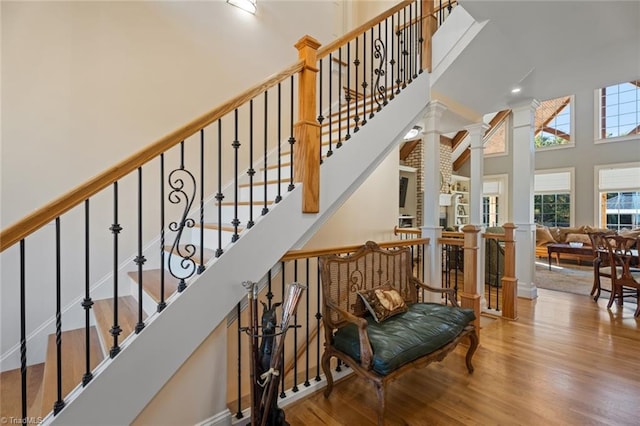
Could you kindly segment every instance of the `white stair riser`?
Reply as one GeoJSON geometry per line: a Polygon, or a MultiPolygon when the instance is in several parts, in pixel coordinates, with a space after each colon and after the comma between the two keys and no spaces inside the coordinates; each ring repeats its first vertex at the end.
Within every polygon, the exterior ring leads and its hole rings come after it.
{"type": "MultiPolygon", "coordinates": [[[[218,224],[220,222],[224,224],[230,224],[235,217],[235,209],[233,205],[225,205],[221,206],[222,218],[219,222],[218,216],[218,206],[212,205],[205,211],[205,222],[208,223],[218,224]]],[[[237,214],[241,226],[245,227],[250,218],[250,210],[248,205],[239,205],[237,214]]],[[[254,223],[262,214],[262,210],[264,207],[264,201],[254,201],[253,208],[253,217],[254,223]]],[[[267,202],[267,207],[271,210],[271,202],[267,202]]]]}
{"type": "MultiPolygon", "coordinates": [[[[253,201],[265,201],[265,187],[263,184],[253,185],[253,188],[248,187],[244,187],[240,188],[239,193],[239,198],[243,201],[250,201],[250,192],[252,189],[253,195],[253,201]]],[[[266,200],[275,200],[278,193],[278,184],[275,183],[266,185],[266,200]]],[[[287,180],[280,183],[280,194],[283,198],[288,191],[289,184],[291,183],[287,180]]]]}
{"type": "MultiPolygon", "coordinates": [[[[218,250],[218,229],[213,229],[205,228],[203,235],[204,248],[214,250],[218,250]]],[[[223,249],[232,242],[233,232],[223,231],[221,233],[221,248],[223,249]]],[[[194,228],[191,234],[191,238],[190,242],[196,246],[196,249],[200,244],[200,228],[194,228]]],[[[180,269],[179,261],[180,261],[178,256],[173,256],[172,262],[178,262],[172,266],[180,269]]],[[[199,252],[196,252],[196,256],[199,256],[199,252]]],[[[241,229],[237,232],[240,233],[241,229]]]]}

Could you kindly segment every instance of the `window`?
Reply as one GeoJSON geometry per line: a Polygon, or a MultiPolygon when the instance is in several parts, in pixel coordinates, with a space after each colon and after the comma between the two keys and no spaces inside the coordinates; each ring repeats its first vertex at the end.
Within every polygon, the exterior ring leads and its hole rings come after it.
{"type": "Polygon", "coordinates": [[[598,123],[598,138],[602,140],[616,138],[640,135],[640,80],[635,81],[626,82],[606,87],[597,91],[598,97],[599,112],[598,123]]]}
{"type": "Polygon", "coordinates": [[[537,224],[554,227],[567,227],[571,225],[572,221],[572,193],[573,169],[569,170],[536,172],[534,183],[534,220],[537,224]]]}
{"type": "Polygon", "coordinates": [[[495,154],[501,154],[506,152],[506,124],[503,120],[503,122],[490,132],[484,140],[484,155],[495,154]]]}
{"type": "Polygon", "coordinates": [[[499,226],[500,223],[505,221],[507,215],[505,211],[506,205],[506,188],[508,176],[504,175],[485,176],[483,183],[482,214],[482,224],[486,227],[490,227],[499,226]]]}
{"type": "Polygon", "coordinates": [[[566,96],[541,102],[535,113],[535,129],[534,133],[536,150],[561,146],[565,147],[574,145],[572,137],[572,96],[566,96]]]}
{"type": "Polygon", "coordinates": [[[607,228],[616,230],[640,228],[640,165],[628,164],[629,165],[605,166],[598,168],[598,189],[600,197],[600,203],[599,207],[600,217],[600,225],[607,228]]]}

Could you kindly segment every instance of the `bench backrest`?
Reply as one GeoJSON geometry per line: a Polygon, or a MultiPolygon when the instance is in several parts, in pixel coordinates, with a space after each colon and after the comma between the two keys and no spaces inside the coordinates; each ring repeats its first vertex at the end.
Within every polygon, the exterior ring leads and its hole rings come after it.
{"type": "Polygon", "coordinates": [[[320,257],[320,262],[323,296],[323,313],[325,324],[331,328],[340,328],[345,322],[341,315],[329,305],[332,305],[357,316],[362,316],[366,314],[365,308],[358,295],[358,291],[368,290],[382,285],[389,284],[399,292],[408,305],[417,302],[417,290],[413,278],[411,249],[407,247],[396,249],[382,249],[376,243],[369,241],[357,251],[348,255],[329,255],[320,257]]]}

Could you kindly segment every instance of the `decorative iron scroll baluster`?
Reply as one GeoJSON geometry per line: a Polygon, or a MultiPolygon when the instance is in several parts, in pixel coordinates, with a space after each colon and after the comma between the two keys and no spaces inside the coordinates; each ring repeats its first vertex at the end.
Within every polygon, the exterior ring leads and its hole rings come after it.
{"type": "Polygon", "coordinates": [[[241,387],[242,383],[241,348],[242,337],[241,316],[241,303],[238,303],[236,308],[237,312],[237,331],[238,335],[237,342],[238,355],[237,360],[237,374],[238,380],[237,385],[238,389],[237,400],[237,407],[236,418],[239,419],[243,418],[242,407],[242,391],[241,387]]]}
{"type": "Polygon", "coordinates": [[[90,296],[90,237],[89,226],[90,222],[89,207],[89,200],[87,199],[84,204],[85,204],[85,297],[81,304],[85,311],[85,372],[82,379],[82,385],[85,386],[92,380],[93,376],[91,371],[90,358],[90,310],[93,304],[94,304],[90,296]]]}
{"type": "Polygon", "coordinates": [[[218,121],[218,165],[217,163],[218,175],[217,179],[218,181],[218,191],[215,196],[217,202],[218,210],[218,227],[217,232],[218,246],[216,250],[215,256],[218,257],[223,254],[222,243],[222,230],[223,226],[222,209],[222,202],[224,198],[224,194],[222,192],[222,123],[220,118],[218,121]]]}
{"type": "Polygon", "coordinates": [[[178,292],[182,292],[186,287],[186,280],[190,278],[196,271],[195,261],[193,260],[196,250],[195,246],[191,244],[180,245],[185,228],[191,228],[195,225],[195,221],[187,216],[191,208],[196,192],[196,180],[192,173],[185,169],[184,164],[184,141],[182,141],[180,147],[180,167],[169,173],[168,180],[171,191],[168,196],[169,202],[176,205],[180,204],[184,204],[183,210],[179,221],[174,221],[169,224],[169,229],[176,234],[168,259],[169,271],[179,282],[177,289],[178,292]],[[175,255],[180,258],[177,262],[181,269],[176,271],[173,259],[175,255]],[[188,181],[190,188],[186,187],[188,181]],[[185,192],[190,189],[189,193],[185,192]]]}
{"type": "Polygon", "coordinates": [[[114,252],[113,261],[113,325],[109,331],[113,338],[113,345],[110,350],[110,357],[113,358],[120,352],[120,348],[118,344],[118,337],[122,330],[118,323],[118,235],[122,229],[122,228],[118,222],[118,183],[117,181],[113,183],[114,193],[114,222],[110,229],[113,235],[114,252]]]}
{"type": "Polygon", "coordinates": [[[27,424],[27,355],[26,332],[26,283],[25,260],[25,241],[23,238],[20,242],[20,307],[20,336],[21,386],[21,404],[22,424],[27,424]]]}
{"type": "MultiPolygon", "coordinates": [[[[338,109],[338,140],[336,144],[336,150],[342,146],[342,109],[341,102],[339,102],[338,109]]],[[[342,90],[342,47],[340,47],[338,51],[340,52],[338,53],[340,64],[340,70],[338,74],[338,93],[340,94],[342,90]]],[[[341,97],[339,94],[338,98],[340,101],[341,97]]],[[[331,135],[330,138],[331,141],[331,135]]]]}
{"type": "Polygon", "coordinates": [[[54,403],[53,410],[54,415],[61,411],[65,404],[62,393],[62,329],[61,316],[62,312],[61,307],[61,258],[60,235],[60,217],[55,218],[56,250],[56,332],[56,357],[57,387],[57,399],[54,403]]]}
{"type": "Polygon", "coordinates": [[[254,151],[253,124],[253,99],[251,99],[249,103],[249,168],[247,173],[249,177],[249,219],[247,223],[247,229],[252,228],[255,223],[253,219],[253,206],[254,202],[253,191],[253,184],[254,176],[256,172],[253,166],[254,165],[254,161],[253,157],[254,151]]]}
{"type": "Polygon", "coordinates": [[[353,62],[355,67],[354,71],[355,75],[355,84],[354,95],[355,99],[354,116],[354,125],[353,132],[355,133],[359,131],[359,126],[358,124],[360,120],[358,108],[359,108],[359,95],[358,91],[359,81],[359,67],[360,63],[359,56],[359,41],[356,37],[355,44],[355,58],[353,62]]]}
{"type": "Polygon", "coordinates": [[[290,136],[288,140],[290,148],[290,181],[288,187],[288,192],[292,191],[295,187],[294,182],[294,145],[296,141],[294,135],[294,79],[293,74],[290,79],[290,136]]]}
{"type": "Polygon", "coordinates": [[[238,204],[239,200],[238,185],[239,174],[238,171],[238,167],[239,149],[241,145],[238,139],[238,112],[237,107],[234,111],[234,140],[231,145],[234,151],[234,217],[231,223],[232,223],[234,230],[231,240],[231,242],[236,242],[239,238],[238,231],[238,227],[240,223],[238,216],[238,204]]]}
{"type": "Polygon", "coordinates": [[[199,229],[200,245],[200,264],[198,267],[197,273],[200,274],[205,271],[204,261],[205,263],[204,256],[204,129],[200,129],[200,134],[200,194],[200,225],[199,229]]]}
{"type": "Polygon", "coordinates": [[[267,204],[268,200],[267,196],[268,180],[268,170],[267,168],[268,164],[267,160],[268,154],[268,91],[265,91],[264,94],[264,162],[263,166],[264,172],[263,177],[264,183],[263,181],[264,199],[263,198],[264,205],[262,211],[262,215],[266,215],[269,211],[267,204]]]}
{"type": "Polygon", "coordinates": [[[147,259],[143,255],[142,232],[142,169],[140,166],[138,169],[138,254],[134,260],[134,262],[138,268],[138,321],[135,327],[135,333],[138,334],[145,326],[143,319],[143,266],[147,259]]]}
{"type": "Polygon", "coordinates": [[[165,252],[165,189],[164,184],[165,180],[164,165],[164,152],[160,156],[160,234],[160,263],[162,266],[160,269],[160,300],[157,306],[157,312],[161,312],[166,307],[165,296],[165,270],[164,266],[165,252]]]}
{"type": "Polygon", "coordinates": [[[281,192],[281,181],[282,163],[281,148],[282,144],[281,133],[282,122],[281,115],[282,110],[281,107],[281,83],[278,83],[277,88],[277,159],[277,195],[275,199],[275,203],[279,203],[282,199],[281,192]]]}
{"type": "MultiPolygon", "coordinates": [[[[377,109],[378,113],[386,103],[387,105],[387,90],[385,85],[381,84],[381,80],[384,76],[386,82],[386,74],[385,70],[386,64],[386,48],[383,42],[378,38],[373,42],[374,46],[374,52],[373,54],[374,58],[378,60],[378,66],[374,71],[375,77],[375,81],[372,95],[377,105],[377,109]]],[[[370,117],[374,117],[373,107],[372,109],[370,117]]]]}
{"type": "Polygon", "coordinates": [[[320,358],[320,335],[322,314],[321,313],[321,278],[320,267],[317,256],[316,258],[316,268],[317,274],[316,281],[317,285],[316,286],[317,290],[316,303],[317,301],[315,319],[316,317],[316,330],[318,330],[318,334],[316,340],[316,372],[315,381],[317,382],[321,381],[320,372],[321,359],[320,358]]]}
{"type": "Polygon", "coordinates": [[[361,85],[363,92],[362,91],[363,101],[362,99],[363,108],[362,119],[360,125],[363,126],[365,125],[367,121],[366,119],[367,115],[366,110],[367,110],[366,106],[367,102],[367,90],[368,84],[366,80],[367,74],[366,67],[367,69],[367,34],[365,31],[363,34],[363,71],[362,73],[363,77],[363,81],[361,85]]]}

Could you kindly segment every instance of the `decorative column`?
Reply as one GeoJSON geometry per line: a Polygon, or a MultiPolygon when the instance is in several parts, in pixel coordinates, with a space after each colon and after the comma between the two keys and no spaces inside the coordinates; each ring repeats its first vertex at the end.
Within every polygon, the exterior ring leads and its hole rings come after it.
{"type": "Polygon", "coordinates": [[[518,296],[530,299],[537,298],[537,289],[535,285],[535,226],[533,218],[533,200],[535,165],[535,146],[534,141],[535,111],[539,104],[536,100],[531,99],[512,108],[513,135],[511,145],[513,154],[512,177],[513,181],[512,190],[513,221],[515,226],[516,255],[516,276],[518,280],[518,296]]]}
{"type": "Polygon", "coordinates": [[[477,292],[478,285],[476,281],[477,274],[473,272],[476,271],[478,266],[478,233],[480,229],[473,225],[465,225],[462,229],[464,236],[464,287],[460,293],[461,305],[464,308],[473,308],[476,318],[474,324],[479,338],[480,331],[481,295],[485,291],[477,292]]]}
{"type": "MultiPolygon", "coordinates": [[[[470,139],[470,163],[469,216],[469,223],[482,230],[482,206],[484,149],[484,136],[489,126],[484,123],[477,123],[464,127],[470,139]]],[[[477,262],[477,292],[480,296],[480,303],[484,308],[486,305],[486,300],[484,294],[484,270],[485,262],[477,262]]],[[[484,259],[484,244],[480,244],[479,256],[480,259],[484,259]]]]}
{"type": "MultiPolygon", "coordinates": [[[[423,167],[424,179],[422,237],[431,239],[425,254],[428,274],[425,278],[426,283],[435,287],[442,287],[441,277],[442,265],[442,258],[438,240],[442,235],[442,230],[439,224],[439,216],[440,208],[439,204],[440,186],[440,134],[438,127],[442,116],[446,108],[443,104],[437,101],[430,101],[425,117],[425,129],[422,143],[424,163],[423,167]]],[[[440,295],[430,294],[430,301],[435,301],[440,295]]]]}

